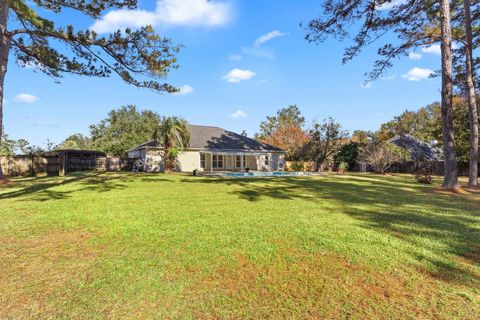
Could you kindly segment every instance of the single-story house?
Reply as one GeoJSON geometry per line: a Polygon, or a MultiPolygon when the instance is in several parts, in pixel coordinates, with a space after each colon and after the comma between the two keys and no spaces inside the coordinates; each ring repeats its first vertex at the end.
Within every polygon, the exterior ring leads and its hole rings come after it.
{"type": "Polygon", "coordinates": [[[398,134],[393,137],[386,142],[388,142],[409,151],[411,156],[412,160],[417,161],[423,161],[421,160],[430,161],[439,161],[443,160],[443,153],[441,149],[436,147],[429,143],[420,140],[411,135],[407,134],[398,135],[398,134]]]}
{"type": "MultiPolygon", "coordinates": [[[[250,138],[218,127],[194,125],[190,125],[190,139],[189,146],[178,155],[176,166],[177,171],[187,172],[195,170],[208,172],[221,171],[244,171],[247,167],[251,170],[266,171],[272,171],[283,170],[284,163],[285,151],[279,148],[266,144],[262,143],[250,138]]],[[[132,159],[137,159],[142,161],[144,167],[144,171],[149,172],[163,171],[163,148],[156,141],[152,140],[128,150],[128,157],[132,159]]]]}

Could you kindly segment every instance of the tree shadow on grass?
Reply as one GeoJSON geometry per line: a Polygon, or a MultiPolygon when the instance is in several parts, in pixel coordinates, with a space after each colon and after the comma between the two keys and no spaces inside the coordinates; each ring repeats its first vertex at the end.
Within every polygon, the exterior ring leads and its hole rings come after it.
{"type": "Polygon", "coordinates": [[[309,201],[328,201],[338,205],[339,210],[358,221],[360,226],[370,230],[374,229],[392,236],[400,238],[416,247],[425,249],[429,255],[416,252],[406,252],[417,261],[423,261],[435,268],[425,271],[438,279],[465,284],[469,281],[480,281],[480,273],[472,270],[478,263],[480,255],[478,248],[480,241],[480,232],[475,226],[480,223],[480,202],[458,195],[432,193],[432,186],[419,185],[404,177],[350,176],[345,177],[290,177],[227,179],[218,178],[194,179],[184,179],[183,182],[211,184],[223,184],[231,186],[230,193],[239,195],[239,199],[256,202],[266,198],[281,200],[303,199],[309,201]]]}
{"type": "Polygon", "coordinates": [[[32,178],[20,179],[5,188],[6,192],[0,192],[0,200],[5,199],[15,199],[33,201],[42,201],[66,199],[70,197],[75,193],[83,191],[89,191],[102,193],[120,189],[128,188],[130,183],[134,181],[150,182],[171,181],[171,180],[154,177],[149,177],[145,175],[140,176],[131,174],[123,173],[118,174],[114,173],[92,172],[75,172],[68,176],[64,177],[51,176],[32,178]],[[72,185],[72,188],[61,188],[68,185],[72,185]]]}

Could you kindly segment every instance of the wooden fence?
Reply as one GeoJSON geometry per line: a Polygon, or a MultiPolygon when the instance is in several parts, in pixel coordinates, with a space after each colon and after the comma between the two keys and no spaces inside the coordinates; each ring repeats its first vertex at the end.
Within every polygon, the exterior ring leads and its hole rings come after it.
{"type": "Polygon", "coordinates": [[[59,157],[48,157],[26,156],[10,156],[8,157],[0,157],[0,164],[2,168],[2,172],[7,176],[33,176],[39,174],[58,174],[59,170],[59,157]]]}
{"type": "MultiPolygon", "coordinates": [[[[392,165],[386,172],[393,173],[407,173],[412,174],[421,168],[426,167],[430,169],[433,175],[438,175],[442,176],[444,173],[444,161],[433,161],[425,162],[407,161],[405,162],[399,162],[392,165]]],[[[363,162],[357,162],[354,167],[350,171],[365,172],[374,172],[373,168],[367,164],[363,162]]],[[[457,169],[458,167],[458,174],[461,176],[468,176],[469,164],[465,162],[458,162],[457,169]]]]}
{"type": "MultiPolygon", "coordinates": [[[[444,162],[442,161],[419,162],[413,161],[407,161],[405,162],[399,162],[392,165],[387,171],[390,173],[405,173],[412,174],[421,168],[427,167],[431,170],[432,174],[442,176],[444,173],[444,162]]],[[[297,162],[287,161],[285,167],[288,171],[316,171],[314,162],[297,162]],[[299,169],[303,166],[303,169],[299,169]]],[[[374,170],[371,166],[364,162],[358,162],[348,171],[361,172],[374,172],[374,170]]],[[[461,176],[468,176],[469,164],[465,162],[458,162],[458,174],[461,176]]],[[[328,166],[320,169],[320,171],[324,171],[329,170],[328,166]]],[[[331,170],[335,170],[335,168],[331,168],[331,170]]]]}
{"type": "Polygon", "coordinates": [[[315,163],[310,161],[304,161],[306,162],[300,161],[286,161],[285,165],[285,169],[288,171],[315,171],[315,163]]]}
{"type": "MultiPolygon", "coordinates": [[[[0,164],[4,175],[8,177],[21,176],[52,175],[58,175],[61,169],[61,164],[62,158],[58,156],[10,156],[6,157],[0,157],[0,164]]],[[[81,171],[131,171],[133,166],[133,159],[118,157],[65,157],[65,169],[66,173],[70,172],[81,171]]]]}

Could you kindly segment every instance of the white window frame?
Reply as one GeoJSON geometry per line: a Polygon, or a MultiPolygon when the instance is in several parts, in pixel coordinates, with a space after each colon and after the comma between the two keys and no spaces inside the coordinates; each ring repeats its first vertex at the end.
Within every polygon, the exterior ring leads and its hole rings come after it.
{"type": "Polygon", "coordinates": [[[235,168],[237,169],[242,168],[242,156],[243,158],[243,166],[245,166],[246,162],[246,156],[244,155],[235,155],[235,168]],[[239,165],[237,166],[237,156],[239,160],[240,158],[240,161],[238,163],[239,165]]]}
{"type": "Polygon", "coordinates": [[[270,160],[270,155],[265,155],[264,159],[264,163],[266,166],[270,166],[270,162],[271,158],[270,160]]]}
{"type": "Polygon", "coordinates": [[[224,155],[214,155],[216,154],[212,155],[212,169],[223,169],[225,164],[225,159],[224,155]],[[221,162],[222,166],[217,165],[221,162]],[[221,161],[220,159],[221,157],[221,161]]]}
{"type": "Polygon", "coordinates": [[[200,153],[200,167],[201,169],[205,169],[206,167],[206,154],[204,153],[200,153]]]}

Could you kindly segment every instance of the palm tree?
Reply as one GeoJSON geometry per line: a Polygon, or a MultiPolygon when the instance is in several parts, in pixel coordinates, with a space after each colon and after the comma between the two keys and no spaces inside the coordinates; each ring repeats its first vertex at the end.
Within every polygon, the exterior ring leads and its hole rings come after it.
{"type": "Polygon", "coordinates": [[[168,173],[173,172],[175,160],[178,155],[179,151],[189,146],[190,134],[189,126],[186,120],[178,117],[163,117],[157,129],[154,134],[154,140],[164,148],[164,164],[165,172],[168,173]]]}

